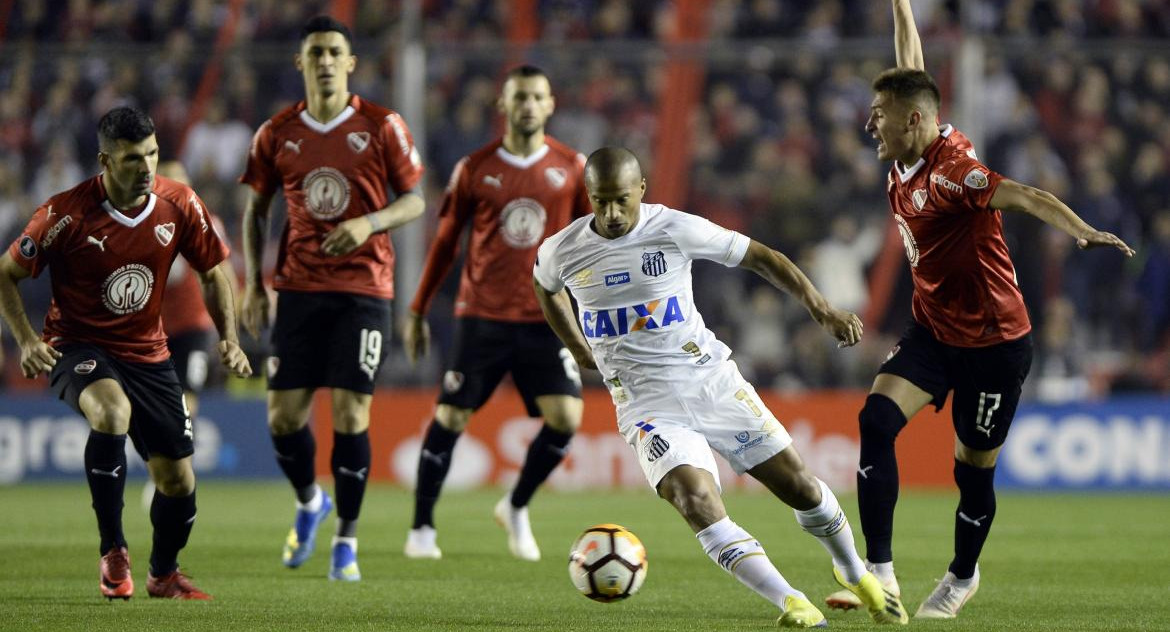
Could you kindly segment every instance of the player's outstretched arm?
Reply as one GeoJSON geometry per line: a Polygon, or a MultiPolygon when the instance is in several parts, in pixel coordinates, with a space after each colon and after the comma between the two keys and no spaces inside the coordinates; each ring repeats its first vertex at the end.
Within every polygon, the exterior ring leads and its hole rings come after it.
{"type": "Polygon", "coordinates": [[[776,287],[792,295],[802,302],[814,320],[839,342],[840,347],[856,345],[860,340],[863,332],[861,320],[856,314],[832,307],[797,266],[783,254],[752,239],[744,257],[739,265],[756,273],[776,287]]]}
{"type": "Polygon", "coordinates": [[[41,372],[49,372],[62,354],[43,341],[33,328],[26,314],[23,303],[16,284],[29,276],[29,272],[17,264],[7,252],[0,256],[0,314],[11,330],[21,352],[21,368],[24,376],[31,379],[36,377],[41,372]]]}
{"type": "Polygon", "coordinates": [[[571,302],[566,289],[556,293],[550,293],[534,279],[534,290],[545,317],[550,326],[565,345],[572,355],[577,364],[582,368],[597,369],[596,363],[582,332],[578,329],[571,302]]]}
{"type": "Polygon", "coordinates": [[[1135,251],[1114,234],[1094,229],[1073,212],[1068,206],[1051,193],[1005,178],[999,185],[990,201],[990,206],[1001,210],[1027,213],[1064,232],[1075,238],[1078,247],[1082,249],[1097,247],[1115,247],[1127,255],[1132,257],[1135,251]]]}
{"type": "Polygon", "coordinates": [[[893,5],[895,32],[895,43],[897,67],[921,70],[925,70],[922,46],[909,0],[892,0],[893,5]]]}
{"type": "Polygon", "coordinates": [[[220,341],[217,347],[220,353],[222,363],[237,377],[249,377],[252,372],[248,360],[239,345],[234,296],[234,274],[229,260],[225,260],[209,270],[199,273],[205,303],[219,333],[220,341]]]}
{"type": "Polygon", "coordinates": [[[270,310],[269,300],[263,281],[263,253],[268,231],[268,215],[273,195],[261,194],[249,187],[247,200],[242,220],[243,244],[245,263],[245,286],[242,299],[241,316],[243,327],[254,337],[259,338],[261,330],[268,326],[270,310]]]}

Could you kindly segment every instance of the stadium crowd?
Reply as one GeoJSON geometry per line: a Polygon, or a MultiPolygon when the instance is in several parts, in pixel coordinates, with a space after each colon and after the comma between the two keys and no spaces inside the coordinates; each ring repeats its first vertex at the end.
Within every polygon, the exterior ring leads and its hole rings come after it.
{"type": "MultiPolygon", "coordinates": [[[[1134,390],[1170,392],[1170,22],[1170,3],[1135,0],[982,0],[968,3],[914,2],[930,65],[944,92],[943,121],[956,114],[954,57],[964,36],[981,36],[985,42],[981,158],[996,171],[1055,193],[1092,225],[1117,234],[1139,251],[1131,261],[1109,249],[1073,254],[1073,241],[1031,220],[1005,217],[1008,240],[1036,330],[1037,350],[1030,395],[1052,401],[1134,390]]],[[[710,0],[703,40],[684,51],[701,66],[704,86],[689,116],[689,172],[681,208],[751,234],[795,259],[834,304],[869,316],[866,342],[855,351],[837,352],[793,304],[747,278],[708,266],[696,269],[696,296],[711,328],[734,348],[743,374],[758,386],[785,389],[865,386],[909,316],[910,286],[900,241],[890,241],[884,171],[863,128],[869,112],[871,78],[892,62],[889,51],[890,13],[885,3],[841,1],[710,0]],[[898,255],[889,289],[871,296],[883,253],[893,247],[898,255]]],[[[226,0],[16,0],[0,23],[0,238],[10,244],[40,202],[96,172],[96,118],[117,104],[145,107],[156,123],[160,146],[185,164],[201,197],[224,220],[239,261],[240,177],[253,130],[270,115],[299,97],[301,82],[286,53],[305,17],[328,9],[331,3],[260,0],[244,3],[230,46],[216,47],[233,3],[226,0]],[[210,89],[203,85],[212,65],[219,74],[210,89]]],[[[425,121],[409,121],[424,132],[429,223],[455,161],[498,134],[494,100],[499,79],[509,66],[524,60],[546,67],[559,89],[550,133],[587,153],[603,144],[622,144],[650,161],[659,135],[674,132],[658,126],[664,93],[663,44],[678,23],[677,3],[609,0],[539,0],[536,40],[523,49],[510,42],[510,3],[500,0],[421,0],[421,32],[426,51],[425,121]]],[[[356,2],[355,50],[363,60],[349,87],[372,101],[395,104],[394,77],[400,46],[398,2],[356,2]]],[[[390,384],[431,385],[438,373],[409,371],[402,353],[394,353],[381,377],[390,384]]],[[[430,316],[442,358],[455,284],[450,278],[430,316]]],[[[22,286],[34,323],[49,307],[44,280],[22,286]]],[[[5,390],[21,386],[10,336],[3,335],[5,390]]],[[[400,280],[399,291],[409,301],[416,280],[400,280]]]]}

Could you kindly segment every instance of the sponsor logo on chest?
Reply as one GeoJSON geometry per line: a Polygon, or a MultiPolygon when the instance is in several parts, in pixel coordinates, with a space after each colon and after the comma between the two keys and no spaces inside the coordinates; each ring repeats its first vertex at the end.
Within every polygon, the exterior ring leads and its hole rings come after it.
{"type": "Polygon", "coordinates": [[[677,296],[667,298],[620,308],[594,311],[586,309],[581,310],[582,329],[587,338],[599,338],[625,335],[640,330],[653,330],[668,327],[677,323],[685,322],[685,317],[677,296]]]}

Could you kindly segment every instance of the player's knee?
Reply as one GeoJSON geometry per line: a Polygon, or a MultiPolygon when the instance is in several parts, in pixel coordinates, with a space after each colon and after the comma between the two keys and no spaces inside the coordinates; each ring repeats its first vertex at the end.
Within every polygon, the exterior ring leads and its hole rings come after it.
{"type": "Polygon", "coordinates": [[[269,428],[272,435],[282,435],[291,434],[298,431],[307,424],[307,416],[301,414],[298,412],[287,411],[282,408],[276,407],[270,407],[269,411],[268,420],[269,428]]]}
{"type": "Polygon", "coordinates": [[[344,434],[358,434],[367,430],[369,426],[369,418],[368,411],[362,410],[345,410],[335,412],[333,418],[333,422],[335,430],[344,434]]]}
{"type": "Polygon", "coordinates": [[[537,404],[547,425],[554,430],[563,434],[573,434],[580,428],[583,410],[583,399],[566,395],[557,395],[555,396],[544,396],[537,398],[537,404]]]}
{"type": "Polygon", "coordinates": [[[545,423],[554,430],[563,434],[574,434],[579,428],[581,424],[581,415],[561,412],[545,416],[545,423]]]}
{"type": "Polygon", "coordinates": [[[451,432],[463,432],[469,423],[473,411],[471,409],[459,408],[443,404],[439,404],[436,409],[435,419],[441,427],[451,432]]]}
{"type": "Polygon", "coordinates": [[[85,407],[86,416],[92,428],[102,433],[118,435],[127,433],[129,429],[129,424],[131,413],[131,407],[128,401],[124,399],[119,399],[96,400],[85,407]]]}
{"type": "Polygon", "coordinates": [[[175,467],[159,468],[152,472],[155,484],[162,494],[169,497],[186,497],[195,491],[195,479],[194,474],[190,467],[184,468],[177,465],[175,467]]]}
{"type": "Polygon", "coordinates": [[[884,395],[873,393],[868,396],[864,406],[859,415],[859,424],[862,443],[870,443],[893,444],[898,434],[908,421],[896,403],[884,395]]]}

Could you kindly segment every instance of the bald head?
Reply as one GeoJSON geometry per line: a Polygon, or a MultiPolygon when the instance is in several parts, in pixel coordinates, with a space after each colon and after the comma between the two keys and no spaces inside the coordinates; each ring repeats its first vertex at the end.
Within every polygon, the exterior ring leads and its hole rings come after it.
{"type": "Polygon", "coordinates": [[[599,235],[611,239],[623,236],[637,225],[640,215],[640,204],[646,188],[640,165],[635,155],[627,149],[616,147],[606,147],[596,151],[588,158],[585,168],[585,183],[594,215],[593,228],[599,235]]]}
{"type": "Polygon", "coordinates": [[[614,184],[625,179],[630,179],[634,182],[640,182],[643,178],[641,168],[637,158],[630,150],[620,147],[604,147],[593,152],[589,157],[585,166],[585,179],[587,188],[603,184],[614,184]]]}

